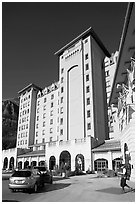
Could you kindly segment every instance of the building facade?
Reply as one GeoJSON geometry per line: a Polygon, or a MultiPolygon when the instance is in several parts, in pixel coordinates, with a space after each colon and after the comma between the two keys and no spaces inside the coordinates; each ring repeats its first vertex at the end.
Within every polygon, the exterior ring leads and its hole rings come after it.
{"type": "Polygon", "coordinates": [[[120,139],[121,143],[122,160],[123,164],[125,164],[128,172],[130,172],[131,179],[135,181],[135,4],[133,3],[129,3],[125,19],[119,50],[119,55],[116,70],[114,77],[114,81],[112,87],[112,91],[110,97],[109,105],[114,107],[117,110],[114,114],[112,110],[112,117],[116,118],[116,120],[113,120],[113,124],[117,129],[117,137],[120,139]]]}
{"type": "Polygon", "coordinates": [[[68,164],[71,170],[75,170],[78,162],[81,163],[81,170],[85,171],[89,169],[93,170],[93,165],[91,149],[101,143],[106,139],[108,139],[107,116],[107,109],[105,89],[104,79],[105,77],[104,60],[105,56],[111,57],[110,55],[91,27],[68,44],[55,53],[59,61],[59,81],[48,87],[42,89],[33,84],[31,84],[19,92],[20,98],[19,118],[17,140],[17,165],[21,168],[31,165],[46,164],[48,168],[52,170],[62,165],[60,164],[68,164]]]}

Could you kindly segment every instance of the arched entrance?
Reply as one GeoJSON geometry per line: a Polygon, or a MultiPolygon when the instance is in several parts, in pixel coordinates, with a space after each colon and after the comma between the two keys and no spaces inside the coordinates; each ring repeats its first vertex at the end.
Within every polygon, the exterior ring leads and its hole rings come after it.
{"type": "Polygon", "coordinates": [[[12,157],[10,158],[9,169],[13,169],[14,167],[14,157],[12,157]]]}
{"type": "Polygon", "coordinates": [[[101,158],[94,161],[94,170],[98,172],[102,172],[103,171],[107,168],[108,168],[108,160],[104,159],[105,158],[101,158]]]}
{"type": "Polygon", "coordinates": [[[49,160],[49,168],[50,170],[54,170],[55,168],[56,162],[56,158],[53,156],[51,156],[49,160]]]}
{"type": "Polygon", "coordinates": [[[32,161],[31,164],[32,167],[37,165],[37,162],[36,161],[32,161]]]}
{"type": "Polygon", "coordinates": [[[19,162],[18,163],[18,169],[22,169],[22,161],[21,161],[19,162]]]}
{"type": "Polygon", "coordinates": [[[8,158],[6,157],[4,158],[3,169],[7,169],[8,165],[8,158]]]}
{"type": "Polygon", "coordinates": [[[40,161],[38,165],[41,166],[45,166],[45,161],[40,161]]]}
{"type": "Polygon", "coordinates": [[[75,159],[75,169],[79,171],[84,171],[85,168],[84,163],[84,156],[82,154],[78,154],[75,159]]]}
{"type": "Polygon", "coordinates": [[[67,151],[63,151],[63,153],[62,151],[60,155],[59,162],[60,168],[62,168],[63,169],[65,165],[71,170],[71,156],[69,152],[67,151]]]}
{"type": "Polygon", "coordinates": [[[26,167],[27,169],[29,165],[29,161],[25,161],[24,164],[24,170],[26,167]]]}

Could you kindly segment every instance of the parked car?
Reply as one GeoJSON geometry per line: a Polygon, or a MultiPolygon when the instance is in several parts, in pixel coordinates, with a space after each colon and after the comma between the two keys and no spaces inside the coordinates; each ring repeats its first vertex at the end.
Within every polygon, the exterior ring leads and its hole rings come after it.
{"type": "Polygon", "coordinates": [[[38,188],[44,185],[43,177],[41,175],[40,171],[37,170],[39,169],[28,170],[28,169],[26,170],[19,170],[14,172],[9,179],[9,190],[10,188],[13,193],[16,190],[28,190],[32,189],[35,192],[37,192],[38,188]]]}
{"type": "Polygon", "coordinates": [[[41,176],[43,179],[44,183],[48,183],[52,184],[53,182],[53,177],[51,172],[47,170],[47,168],[43,166],[34,166],[33,169],[37,169],[41,174],[41,176]]]}

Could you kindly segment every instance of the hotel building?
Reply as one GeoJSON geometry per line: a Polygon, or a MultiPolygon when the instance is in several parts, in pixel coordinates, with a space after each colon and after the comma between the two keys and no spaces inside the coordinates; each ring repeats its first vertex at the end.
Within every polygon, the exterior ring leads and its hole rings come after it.
{"type": "Polygon", "coordinates": [[[81,162],[81,170],[85,171],[89,169],[93,170],[93,163],[91,149],[104,142],[105,139],[108,139],[107,114],[107,106],[106,101],[105,86],[104,82],[105,78],[104,60],[105,56],[111,57],[110,55],[92,28],[90,28],[54,54],[58,57],[59,65],[59,81],[43,89],[31,84],[19,92],[20,98],[20,103],[19,120],[17,140],[17,148],[19,153],[17,157],[17,162],[23,169],[27,165],[33,165],[44,164],[44,161],[48,167],[53,170],[57,165],[59,168],[62,162],[69,164],[71,170],[75,170],[78,161],[81,162]],[[22,153],[24,148],[26,152],[22,153]],[[32,150],[28,153],[28,149],[32,150]]]}

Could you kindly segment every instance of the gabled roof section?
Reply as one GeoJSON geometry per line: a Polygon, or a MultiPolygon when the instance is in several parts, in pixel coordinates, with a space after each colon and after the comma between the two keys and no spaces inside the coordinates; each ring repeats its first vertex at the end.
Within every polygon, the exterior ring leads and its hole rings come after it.
{"type": "Polygon", "coordinates": [[[18,92],[18,94],[20,94],[26,91],[27,89],[34,88],[38,90],[42,90],[42,88],[41,88],[36,85],[32,83],[30,84],[18,92]]]}
{"type": "Polygon", "coordinates": [[[92,152],[100,152],[104,151],[102,152],[107,151],[113,151],[111,150],[115,151],[119,151],[118,150],[120,151],[121,149],[121,145],[120,140],[106,140],[105,143],[97,147],[92,149],[92,152]]]}
{"type": "Polygon", "coordinates": [[[71,42],[67,44],[55,53],[55,55],[61,55],[63,51],[64,51],[75,43],[81,39],[84,39],[86,36],[91,35],[97,43],[99,46],[104,52],[107,57],[110,57],[111,56],[107,49],[105,47],[102,42],[94,31],[92,27],[89,27],[89,28],[77,37],[71,41],[71,42]]]}

